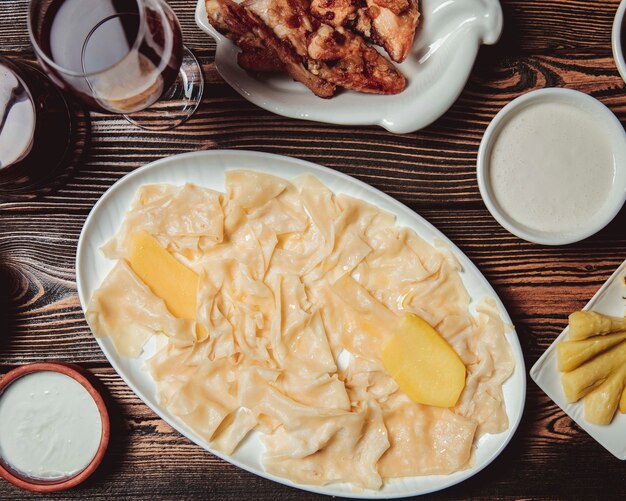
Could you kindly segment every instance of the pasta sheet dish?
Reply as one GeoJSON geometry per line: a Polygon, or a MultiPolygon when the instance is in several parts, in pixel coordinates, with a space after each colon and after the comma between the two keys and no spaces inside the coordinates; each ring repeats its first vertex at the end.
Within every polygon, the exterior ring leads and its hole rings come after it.
{"type": "Polygon", "coordinates": [[[140,188],[115,237],[102,250],[117,263],[90,299],[86,318],[97,337],[108,336],[121,356],[138,357],[149,338],[156,338],[157,350],[146,366],[157,385],[159,402],[217,450],[230,455],[253,429],[259,432],[264,449],[262,463],[267,472],[304,484],[350,483],[355,489],[379,489],[388,478],[451,473],[471,466],[473,445],[481,434],[501,432],[509,427],[501,386],[515,368],[503,324],[492,300],[481,301],[473,311],[460,275],[460,265],[445,247],[434,247],[409,229],[397,226],[393,216],[361,200],[333,193],[313,176],[302,176],[291,181],[254,171],[228,170],[223,193],[194,185],[146,185],[140,188]],[[431,324],[458,354],[467,370],[465,387],[454,408],[431,407],[411,401],[381,364],[381,349],[404,313],[412,312],[431,324]]]}

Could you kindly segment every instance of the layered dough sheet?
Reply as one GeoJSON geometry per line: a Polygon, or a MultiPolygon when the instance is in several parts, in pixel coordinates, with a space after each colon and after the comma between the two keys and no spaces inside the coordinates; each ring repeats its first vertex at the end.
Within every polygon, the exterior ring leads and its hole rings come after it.
{"type": "Polygon", "coordinates": [[[226,173],[225,194],[197,186],[147,185],[140,188],[116,236],[102,250],[117,263],[88,303],[87,319],[96,336],[109,336],[119,354],[136,358],[149,338],[156,337],[158,349],[146,366],[157,384],[159,402],[218,450],[230,455],[251,430],[259,430],[265,450],[261,461],[268,472],[304,484],[350,483],[355,489],[380,489],[387,478],[450,473],[469,467],[476,438],[485,433],[500,433],[509,427],[501,386],[514,370],[513,357],[495,303],[487,299],[472,313],[469,296],[460,278],[460,266],[448,250],[434,247],[408,229],[397,226],[393,216],[361,200],[333,193],[311,175],[289,181],[255,171],[233,170],[226,173]],[[466,386],[456,406],[448,410],[411,402],[381,365],[381,348],[404,312],[415,313],[434,326],[460,356],[467,369],[466,386]],[[199,276],[194,318],[178,318],[133,270],[131,260],[133,238],[142,231],[154,237],[162,247],[199,276]]]}

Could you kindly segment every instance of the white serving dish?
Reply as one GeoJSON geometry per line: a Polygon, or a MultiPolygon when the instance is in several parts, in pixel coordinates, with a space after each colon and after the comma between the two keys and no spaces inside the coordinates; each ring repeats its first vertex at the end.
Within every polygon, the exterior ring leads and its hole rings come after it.
{"type": "Polygon", "coordinates": [[[523,355],[509,316],[492,287],[469,259],[439,231],[410,209],[377,189],[342,173],[294,158],[255,152],[219,150],[188,153],[158,160],[132,172],[115,183],[97,202],[87,219],[81,233],[77,248],[76,275],[78,294],[84,311],[91,295],[114,265],[114,261],[106,259],[100,251],[101,246],[115,235],[138,187],[150,183],[167,183],[180,184],[191,182],[218,190],[224,190],[224,172],[229,169],[246,168],[274,174],[288,179],[307,173],[314,175],[336,193],[344,193],[367,201],[396,215],[399,224],[411,228],[428,242],[440,241],[452,251],[463,267],[462,279],[474,302],[486,296],[494,298],[504,322],[512,328],[506,333],[514,356],[516,366],[513,374],[503,386],[505,403],[510,422],[509,430],[496,435],[485,435],[477,442],[473,467],[450,475],[429,476],[396,479],[387,483],[382,490],[354,492],[347,484],[320,486],[300,485],[264,472],[260,460],[262,445],[254,433],[229,457],[211,449],[207,443],[157,402],[154,383],[148,374],[142,370],[143,363],[153,352],[153,346],[148,345],[141,359],[132,359],[118,356],[109,339],[96,340],[113,367],[135,393],[155,412],[173,427],[201,447],[237,466],[269,479],[294,487],[328,495],[376,499],[424,494],[448,487],[475,475],[497,457],[511,439],[520,421],[525,401],[526,379],[523,355]]]}
{"type": "Polygon", "coordinates": [[[480,145],[477,160],[477,176],[479,189],[483,200],[489,211],[499,224],[511,233],[527,241],[545,245],[564,245],[580,241],[598,232],[613,220],[626,201],[626,134],[620,122],[610,109],[593,97],[575,90],[560,88],[547,88],[529,92],[513,100],[500,110],[486,129],[480,145]],[[595,218],[591,219],[588,225],[578,227],[576,231],[564,232],[542,232],[524,226],[508,216],[499,206],[492,193],[489,177],[489,162],[492,147],[501,129],[513,115],[528,106],[540,102],[557,102],[570,105],[586,112],[597,119],[603,126],[612,146],[616,170],[611,189],[603,206],[595,218]]]}
{"type": "Polygon", "coordinates": [[[225,81],[246,99],[266,110],[288,117],[342,125],[378,125],[394,133],[409,133],[425,127],[443,115],[458,98],[469,76],[481,44],[495,44],[501,36],[503,17],[499,0],[419,0],[422,14],[412,52],[398,68],[407,78],[407,87],[402,93],[392,96],[371,95],[345,91],[330,99],[317,98],[307,87],[285,75],[255,76],[237,66],[238,48],[208,23],[204,0],[198,0],[196,11],[196,24],[216,40],[217,46],[215,60],[216,68],[225,81]]]}
{"type": "MultiPolygon", "coordinates": [[[[626,460],[626,414],[622,414],[618,411],[612,423],[606,426],[595,425],[585,421],[583,415],[583,401],[572,403],[567,402],[561,385],[560,374],[557,362],[556,345],[567,337],[569,328],[565,328],[546,351],[533,366],[530,372],[531,377],[537,384],[553,401],[583,429],[605,448],[619,459],[626,460]]],[[[583,309],[616,316],[625,315],[626,305],[626,260],[603,285],[583,309]]]]}

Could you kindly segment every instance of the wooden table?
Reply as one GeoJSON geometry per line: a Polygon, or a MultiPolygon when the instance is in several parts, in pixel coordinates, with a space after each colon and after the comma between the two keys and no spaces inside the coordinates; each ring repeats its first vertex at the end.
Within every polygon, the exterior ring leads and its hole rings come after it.
{"type": "MultiPolygon", "coordinates": [[[[186,125],[167,133],[144,132],[115,116],[92,115],[90,145],[85,159],[56,192],[38,198],[9,201],[0,198],[0,352],[0,375],[19,364],[47,360],[72,361],[92,371],[105,385],[112,397],[111,412],[114,424],[112,440],[103,466],[84,486],[49,498],[115,498],[310,499],[319,497],[259,478],[216,458],[179,435],[147,408],[127,387],[108,364],[89,331],[78,302],[74,274],[75,249],[79,233],[91,206],[114,181],[147,162],[176,153],[215,148],[251,149],[299,157],[348,173],[378,188],[413,208],[451,238],[477,265],[498,292],[515,322],[528,369],[565,326],[567,313],[582,307],[626,256],[626,213],[624,209],[604,231],[578,244],[552,248],[527,243],[506,232],[492,218],[481,201],[476,182],[475,161],[481,136],[496,112],[510,100],[530,90],[554,85],[589,92],[611,108],[622,120],[626,119],[626,91],[613,62],[610,45],[611,27],[618,0],[502,0],[506,27],[501,41],[496,47],[482,48],[470,81],[460,99],[443,118],[421,132],[399,136],[374,127],[341,127],[282,118],[250,105],[221,80],[213,64],[214,42],[194,26],[194,0],[171,1],[183,25],[185,38],[202,63],[207,81],[204,100],[195,116],[186,125]]],[[[432,496],[436,498],[617,498],[624,490],[624,465],[591,439],[529,380],[525,416],[512,442],[494,463],[470,480],[432,496]]],[[[0,52],[18,59],[33,60],[26,29],[26,1],[1,0],[0,5],[0,52]]],[[[0,481],[0,500],[32,497],[0,481]]]]}

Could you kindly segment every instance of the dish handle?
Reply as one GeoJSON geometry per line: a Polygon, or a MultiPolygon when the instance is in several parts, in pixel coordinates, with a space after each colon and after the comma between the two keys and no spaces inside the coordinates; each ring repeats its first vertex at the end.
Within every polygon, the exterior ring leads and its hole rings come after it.
{"type": "Polygon", "coordinates": [[[494,45],[499,41],[503,28],[503,12],[500,0],[476,0],[479,2],[482,13],[482,32],[480,35],[482,43],[488,45],[494,45]]]}

